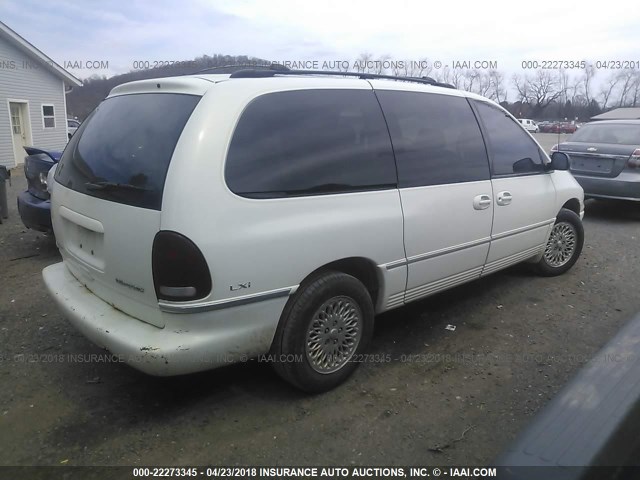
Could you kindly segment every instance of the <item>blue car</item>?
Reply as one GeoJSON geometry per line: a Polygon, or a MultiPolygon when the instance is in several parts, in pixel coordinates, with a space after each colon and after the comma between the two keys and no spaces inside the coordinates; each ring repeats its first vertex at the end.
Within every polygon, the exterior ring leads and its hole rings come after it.
{"type": "Polygon", "coordinates": [[[44,150],[32,147],[23,147],[28,155],[25,159],[24,168],[25,176],[27,180],[28,188],[18,196],[17,203],[20,216],[23,223],[27,228],[45,232],[52,231],[52,227],[50,209],[50,195],[47,189],[47,178],[49,171],[60,159],[62,152],[44,150]]]}

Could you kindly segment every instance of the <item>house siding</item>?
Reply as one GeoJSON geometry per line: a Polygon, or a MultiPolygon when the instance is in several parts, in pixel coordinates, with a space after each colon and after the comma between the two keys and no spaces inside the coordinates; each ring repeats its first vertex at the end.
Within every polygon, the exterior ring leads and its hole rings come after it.
{"type": "Polygon", "coordinates": [[[15,166],[9,110],[8,99],[16,99],[29,101],[29,116],[33,145],[40,148],[63,151],[68,139],[67,129],[64,87],[64,81],[43,65],[37,68],[38,61],[15,47],[4,38],[0,36],[0,165],[11,167],[15,166]],[[43,128],[42,104],[54,104],[55,122],[55,128],[43,128]]]}

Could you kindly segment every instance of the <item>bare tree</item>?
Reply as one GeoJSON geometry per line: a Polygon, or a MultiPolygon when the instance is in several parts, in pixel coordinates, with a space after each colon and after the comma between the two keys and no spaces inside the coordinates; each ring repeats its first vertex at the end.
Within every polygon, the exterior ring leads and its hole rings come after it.
{"type": "Polygon", "coordinates": [[[614,72],[612,72],[604,83],[600,93],[601,100],[601,104],[602,109],[606,109],[610,99],[618,84],[621,78],[614,72]]]}
{"type": "Polygon", "coordinates": [[[464,70],[460,69],[453,69],[451,70],[450,81],[451,85],[453,85],[456,89],[460,89],[462,87],[462,83],[464,76],[464,70]]]}
{"type": "Polygon", "coordinates": [[[464,91],[474,92],[475,85],[478,79],[479,72],[477,70],[473,70],[463,69],[461,75],[461,86],[464,91]]]}
{"type": "Polygon", "coordinates": [[[521,102],[529,102],[530,99],[529,94],[528,81],[526,77],[522,77],[518,74],[514,74],[512,78],[512,83],[516,90],[517,96],[517,100],[521,102]]]}
{"type": "Polygon", "coordinates": [[[394,65],[393,74],[397,76],[403,76],[419,78],[425,76],[430,76],[433,69],[428,59],[424,57],[418,61],[408,60],[403,60],[401,65],[394,65]]]}
{"type": "Polygon", "coordinates": [[[373,71],[372,73],[378,74],[382,74],[386,73],[386,69],[385,64],[391,61],[391,56],[387,54],[381,56],[375,61],[373,71]]]}
{"type": "Polygon", "coordinates": [[[592,98],[591,93],[592,82],[594,77],[596,73],[595,67],[592,65],[587,63],[582,76],[582,80],[583,92],[587,105],[591,103],[592,98]]]}
{"type": "Polygon", "coordinates": [[[556,79],[558,87],[559,93],[557,100],[564,105],[569,98],[570,78],[568,72],[564,69],[559,69],[556,75],[556,79]]]}
{"type": "Polygon", "coordinates": [[[562,96],[566,92],[562,86],[563,79],[560,79],[547,70],[538,70],[533,77],[527,79],[528,86],[535,114],[539,114],[542,110],[562,96]]]}
{"type": "Polygon", "coordinates": [[[436,71],[435,75],[434,76],[436,81],[444,83],[450,83],[451,69],[447,66],[446,65],[443,69],[436,71]]]}
{"type": "Polygon", "coordinates": [[[357,72],[362,73],[368,72],[369,64],[373,59],[373,55],[369,53],[361,53],[354,63],[355,69],[357,72]]]}
{"type": "Polygon", "coordinates": [[[489,97],[492,87],[492,80],[490,74],[490,72],[486,71],[480,71],[479,74],[477,84],[477,88],[475,92],[484,97],[489,97]]]}
{"type": "Polygon", "coordinates": [[[419,58],[418,65],[416,68],[417,71],[415,76],[421,77],[425,76],[430,77],[432,73],[433,69],[433,65],[432,64],[427,57],[419,58]]]}
{"type": "Polygon", "coordinates": [[[481,71],[475,69],[471,70],[467,70],[463,71],[462,83],[463,89],[486,97],[490,96],[490,92],[492,88],[492,81],[489,72],[481,71]]]}
{"type": "Polygon", "coordinates": [[[491,86],[488,97],[495,101],[499,103],[507,100],[507,94],[506,89],[504,83],[504,74],[496,70],[489,70],[488,75],[491,86]]]}
{"type": "Polygon", "coordinates": [[[618,75],[620,88],[619,91],[619,95],[618,106],[620,107],[632,105],[634,103],[633,94],[634,89],[635,85],[638,81],[638,76],[636,71],[632,69],[622,70],[618,75]]]}
{"type": "Polygon", "coordinates": [[[564,76],[558,75],[554,75],[551,71],[545,70],[537,70],[534,75],[526,75],[522,77],[516,74],[512,77],[512,83],[517,92],[519,101],[530,104],[533,110],[533,116],[539,116],[545,108],[553,102],[557,101],[566,91],[562,86],[565,82],[564,76]]]}
{"type": "Polygon", "coordinates": [[[630,91],[630,106],[636,107],[640,101],[640,71],[635,71],[634,76],[635,78],[632,87],[630,91]]]}

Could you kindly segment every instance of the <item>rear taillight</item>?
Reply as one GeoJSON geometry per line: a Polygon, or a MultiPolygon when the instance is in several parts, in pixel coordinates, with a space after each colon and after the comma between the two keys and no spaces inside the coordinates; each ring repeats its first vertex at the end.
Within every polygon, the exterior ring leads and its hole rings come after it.
{"type": "Polygon", "coordinates": [[[640,149],[636,149],[632,154],[629,159],[627,163],[629,168],[640,168],[640,149]]]}
{"type": "Polygon", "coordinates": [[[170,231],[162,231],[156,234],[153,244],[152,262],[153,276],[156,293],[158,300],[181,301],[187,301],[200,299],[205,297],[211,292],[212,284],[209,268],[203,255],[196,245],[186,237],[178,233],[170,231]]]}
{"type": "Polygon", "coordinates": [[[33,195],[43,200],[47,200],[50,196],[47,190],[47,175],[54,163],[43,155],[30,155],[25,158],[24,170],[28,185],[28,191],[33,195]]]}

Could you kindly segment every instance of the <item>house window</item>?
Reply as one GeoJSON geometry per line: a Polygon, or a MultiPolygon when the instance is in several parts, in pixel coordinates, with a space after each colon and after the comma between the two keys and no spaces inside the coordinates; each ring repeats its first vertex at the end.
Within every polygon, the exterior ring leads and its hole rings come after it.
{"type": "Polygon", "coordinates": [[[55,128],[55,122],[54,105],[42,105],[42,109],[43,125],[44,128],[55,128]]]}

